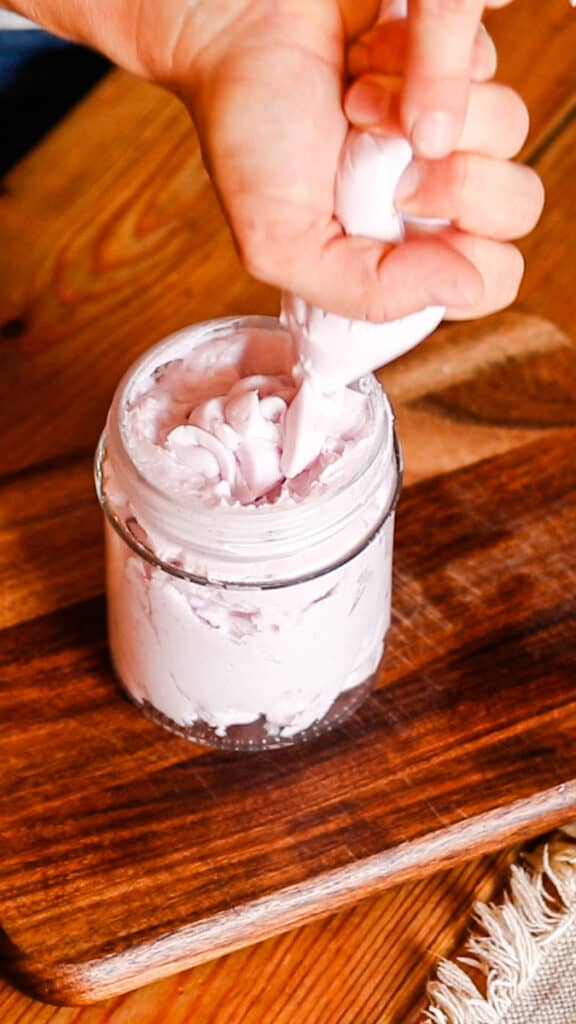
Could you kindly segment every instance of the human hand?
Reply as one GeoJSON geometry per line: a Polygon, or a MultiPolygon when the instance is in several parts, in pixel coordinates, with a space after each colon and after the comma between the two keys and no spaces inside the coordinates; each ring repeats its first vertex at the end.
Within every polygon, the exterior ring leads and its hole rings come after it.
{"type": "MultiPolygon", "coordinates": [[[[450,305],[447,316],[456,319],[480,316],[508,305],[514,299],[523,271],[522,256],[510,242],[531,230],[539,217],[543,203],[543,190],[538,176],[530,168],[510,162],[523,145],[528,129],[528,113],[518,95],[507,87],[488,81],[475,81],[470,87],[469,102],[462,132],[454,152],[442,160],[415,159],[403,177],[396,195],[398,206],[406,215],[450,219],[452,228],[441,233],[445,243],[467,257],[481,274],[484,286],[482,298],[471,306],[450,305]]],[[[401,117],[401,81],[399,77],[408,44],[408,30],[404,22],[377,27],[350,50],[350,69],[359,75],[345,97],[345,109],[351,121],[359,128],[375,133],[398,134],[401,117]]],[[[488,62],[477,68],[476,79],[487,78],[488,62]]]]}
{"type": "MultiPolygon", "coordinates": [[[[452,314],[472,317],[501,307],[513,299],[522,268],[519,254],[500,240],[500,255],[508,254],[497,281],[486,264],[487,247],[471,227],[481,226],[461,218],[461,230],[391,246],[360,238],[347,238],[333,212],[335,174],[348,123],[341,106],[346,45],[374,20],[379,4],[372,0],[235,0],[165,0],[160,6],[153,0],[100,0],[96,19],[93,0],[78,0],[73,6],[60,0],[11,0],[12,7],[65,35],[95,45],[123,67],[162,83],[177,92],[188,106],[196,124],[206,162],[232,230],[242,261],[257,277],[303,296],[312,304],[343,315],[374,320],[394,319],[431,304],[447,306],[452,314]]],[[[482,33],[471,44],[469,76],[484,79],[493,73],[494,54],[482,33]]],[[[533,186],[524,218],[524,230],[535,221],[542,193],[533,186]]],[[[471,163],[455,160],[451,166],[454,174],[471,163]]],[[[481,117],[491,133],[500,120],[481,117]]]]}
{"type": "MultiPolygon", "coordinates": [[[[428,305],[445,305],[453,309],[469,308],[472,317],[478,308],[497,308],[498,302],[493,295],[485,297],[482,276],[465,253],[442,237],[413,240],[397,247],[345,235],[333,212],[335,171],[348,126],[341,107],[345,30],[335,3],[326,0],[313,5],[284,2],[257,4],[248,19],[236,19],[233,27],[201,51],[179,75],[181,94],[191,109],[201,140],[205,159],[231,226],[242,260],[254,275],[304,297],[312,304],[348,316],[378,320],[394,319],[428,305]]],[[[493,52],[481,39],[475,55],[485,75],[493,71],[493,52]]]]}

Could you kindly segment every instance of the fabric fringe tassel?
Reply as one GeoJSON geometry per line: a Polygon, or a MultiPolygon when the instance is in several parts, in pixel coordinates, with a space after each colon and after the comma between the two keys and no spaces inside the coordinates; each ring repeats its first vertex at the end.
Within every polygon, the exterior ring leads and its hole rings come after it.
{"type": "Polygon", "coordinates": [[[436,978],[428,986],[429,1005],[424,1016],[428,1024],[500,1024],[537,972],[554,945],[574,918],[576,907],[576,843],[566,835],[557,835],[534,852],[523,856],[527,867],[512,865],[508,891],[501,904],[478,904],[474,909],[475,932],[467,939],[462,956],[456,962],[442,961],[438,968],[436,978]],[[483,994],[463,967],[471,969],[484,977],[483,994]]]}

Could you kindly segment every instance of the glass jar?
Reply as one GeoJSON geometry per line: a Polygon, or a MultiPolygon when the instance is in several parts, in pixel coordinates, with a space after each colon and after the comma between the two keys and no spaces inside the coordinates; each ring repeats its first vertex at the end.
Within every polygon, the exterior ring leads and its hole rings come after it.
{"type": "Polygon", "coordinates": [[[239,317],[193,325],[154,346],[131,367],[117,388],[96,455],[95,473],[98,496],[105,515],[109,644],[115,670],[127,695],[152,719],[187,739],[237,751],[283,746],[314,737],[348,717],[371,691],[390,622],[394,511],[401,483],[401,462],[390,405],[374,376],[365,377],[354,386],[367,398],[368,429],[355,458],[336,466],[328,481],[301,500],[254,505],[220,504],[210,507],[166,490],[154,473],[145,474],[135,461],[126,437],[125,412],[155,374],[206,342],[249,335],[265,342],[267,351],[286,342],[286,332],[274,317],[239,317]]]}

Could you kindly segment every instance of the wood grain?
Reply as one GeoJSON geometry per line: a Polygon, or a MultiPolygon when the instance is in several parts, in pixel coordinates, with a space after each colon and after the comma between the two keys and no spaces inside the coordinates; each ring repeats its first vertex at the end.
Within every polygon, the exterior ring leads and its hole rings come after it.
{"type": "Polygon", "coordinates": [[[104,587],[102,524],[99,506],[95,503],[92,476],[92,454],[80,458],[47,464],[34,471],[0,479],[0,576],[2,583],[0,602],[0,628],[35,617],[80,600],[99,595],[104,587]]]}
{"type": "Polygon", "coordinates": [[[464,933],[472,904],[476,899],[489,900],[498,888],[515,851],[510,849],[469,862],[411,885],[397,887],[344,912],[162,980],[130,994],[117,997],[95,1006],[73,1009],[49,1007],[5,986],[0,987],[0,1016],[8,1024],[21,1024],[23,1018],[30,1024],[101,1024],[244,1024],[248,1021],[266,1024],[410,1024],[424,1000],[424,984],[436,958],[448,954],[464,933]]]}
{"type": "MultiPolygon", "coordinates": [[[[274,311],[277,296],[243,276],[202,171],[185,116],[167,95],[117,74],[100,88],[10,176],[0,203],[0,419],[3,439],[0,472],[12,473],[0,494],[0,627],[35,617],[95,595],[102,589],[99,525],[90,485],[91,450],[116,379],[126,364],[153,339],[193,319],[229,312],[274,311]]],[[[476,892],[488,899],[499,865],[486,858],[363,901],[357,908],[98,1006],[53,1010],[0,983],[0,1015],[7,1024],[158,1024],[209,1024],[412,1024],[431,956],[450,952],[476,892]]],[[[573,337],[576,307],[572,278],[574,235],[574,138],[570,122],[574,99],[574,16],[565,0],[526,0],[489,15],[489,27],[500,49],[500,76],[522,92],[531,111],[532,129],[524,153],[544,176],[548,199],[543,221],[523,247],[529,261],[519,308],[553,319],[573,337]]],[[[499,452],[552,429],[549,415],[538,425],[543,404],[529,422],[490,423],[452,394],[436,401],[444,371],[456,385],[465,349],[470,379],[483,376],[482,358],[492,367],[490,388],[475,383],[476,394],[488,396],[502,366],[507,337],[517,345],[510,358],[524,360],[521,324],[494,324],[498,358],[489,357],[491,327],[472,339],[442,331],[431,363],[427,363],[428,344],[417,351],[422,358],[388,368],[386,382],[399,414],[409,479],[417,480],[499,452]]],[[[552,369],[553,391],[563,409],[563,425],[569,425],[568,407],[559,375],[552,369]]],[[[544,388],[537,355],[528,369],[544,388]]],[[[116,742],[104,729],[103,750],[116,742]]]]}
{"type": "Polygon", "coordinates": [[[392,400],[398,423],[405,463],[405,482],[410,483],[502,453],[558,428],[576,426],[576,353],[567,336],[540,318],[509,312],[480,321],[444,327],[422,346],[380,371],[379,377],[392,400]]]}
{"type": "Polygon", "coordinates": [[[234,312],[277,309],[276,295],[250,279],[240,268],[226,226],[204,170],[186,111],[177,101],[160,90],[117,73],[100,85],[92,97],[7,179],[5,195],[1,197],[0,270],[4,343],[0,347],[0,430],[5,441],[0,458],[0,473],[93,450],[117,379],[133,358],[158,338],[193,321],[234,312]]]}
{"type": "Polygon", "coordinates": [[[511,86],[520,93],[530,112],[530,132],[521,156],[527,159],[546,146],[552,136],[559,131],[574,107],[576,84],[573,55],[576,49],[576,20],[570,7],[561,0],[550,0],[544,5],[535,0],[525,0],[511,9],[487,11],[484,19],[498,49],[498,62],[497,79],[511,86]]]}
{"type": "Polygon", "coordinates": [[[530,835],[566,818],[576,807],[576,705],[572,685],[576,663],[573,548],[576,499],[573,453],[576,431],[569,429],[477,465],[409,487],[399,508],[395,624],[379,690],[348,725],[312,745],[242,759],[201,750],[162,732],[133,711],[117,692],[107,664],[101,601],[94,601],[2,631],[0,710],[4,724],[0,747],[5,767],[0,804],[3,844],[0,884],[6,960],[16,979],[45,999],[83,1002],[113,994],[309,920],[389,886],[530,835]]]}
{"type": "MultiPolygon", "coordinates": [[[[136,355],[158,338],[194,320],[235,312],[270,312],[278,309],[277,293],[251,280],[240,268],[227,229],[202,166],[187,114],[177,101],[156,88],[117,73],[104,82],[62,125],[6,179],[6,191],[0,198],[0,338],[0,431],[4,440],[0,458],[0,474],[93,449],[117,378],[136,355]]],[[[574,19],[565,0],[551,0],[544,8],[534,0],[524,2],[494,16],[494,34],[503,34],[502,76],[518,88],[533,90],[529,98],[534,114],[530,148],[541,146],[556,123],[556,113],[573,102],[574,19]],[[538,33],[520,32],[530,17],[538,20],[538,33]],[[510,46],[507,37],[524,39],[524,46],[510,46]]]]}
{"type": "Polygon", "coordinates": [[[531,236],[522,242],[522,249],[526,259],[526,272],[520,295],[520,309],[537,310],[565,330],[572,339],[576,339],[576,295],[574,286],[576,203],[575,175],[576,153],[576,101],[570,118],[564,129],[538,157],[534,165],[542,177],[547,193],[546,205],[541,222],[531,236]]]}

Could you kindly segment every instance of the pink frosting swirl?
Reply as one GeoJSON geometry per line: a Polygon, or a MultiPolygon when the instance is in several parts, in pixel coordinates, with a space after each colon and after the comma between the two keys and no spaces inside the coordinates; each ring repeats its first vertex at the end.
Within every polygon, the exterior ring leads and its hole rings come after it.
{"type": "Polygon", "coordinates": [[[287,409],[295,393],[295,387],[287,377],[264,375],[255,375],[239,379],[225,395],[208,399],[194,408],[183,423],[171,429],[166,438],[166,449],[192,476],[201,478],[219,498],[235,500],[246,505],[273,491],[285,480],[281,468],[284,421],[287,409]]]}

